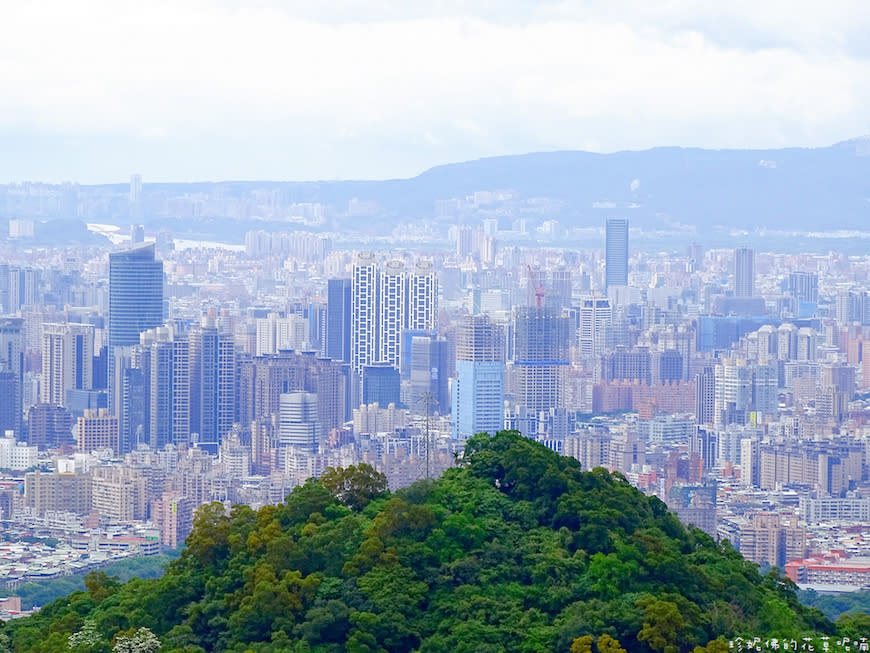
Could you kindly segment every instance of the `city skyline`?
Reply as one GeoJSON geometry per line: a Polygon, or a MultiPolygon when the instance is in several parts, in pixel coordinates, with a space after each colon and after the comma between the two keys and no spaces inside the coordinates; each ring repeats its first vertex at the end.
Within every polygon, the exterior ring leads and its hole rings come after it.
{"type": "MultiPolygon", "coordinates": [[[[609,208],[593,230],[553,217],[550,201],[518,199],[512,192],[481,189],[435,205],[436,217],[382,224],[370,203],[358,198],[339,216],[322,203],[292,203],[304,223],[283,220],[281,210],[296,198],[256,189],[249,194],[272,211],[272,223],[249,214],[241,247],[212,243],[176,248],[179,219],[155,232],[142,228],[164,207],[203,206],[226,195],[164,196],[159,204],[146,181],[135,178],[109,202],[130,225],[114,232],[118,244],[32,247],[31,218],[13,218],[1,247],[9,259],[0,268],[0,299],[4,311],[0,373],[0,418],[14,430],[0,441],[0,463],[25,480],[25,494],[8,495],[12,517],[32,527],[62,511],[77,528],[95,510],[106,525],[132,519],[131,533],[157,528],[164,544],[183,540],[196,507],[213,500],[258,507],[280,502],[290,489],[333,468],[369,463],[396,489],[454,466],[469,436],[508,428],[576,460],[586,469],[601,466],[621,473],[631,485],[662,500],[685,522],[731,541],[752,562],[783,564],[849,544],[848,535],[831,537],[807,511],[858,520],[870,501],[865,489],[866,416],[870,409],[870,256],[771,250],[769,240],[718,247],[701,232],[665,251],[636,246],[645,233],[629,209],[609,208]],[[340,242],[326,224],[333,219],[380,229],[366,244],[340,242]],[[759,546],[758,532],[794,539],[792,548],[759,546]],[[126,343],[118,343],[117,319],[126,317],[126,343]]],[[[94,196],[85,191],[75,200],[86,207],[94,196]]]]}

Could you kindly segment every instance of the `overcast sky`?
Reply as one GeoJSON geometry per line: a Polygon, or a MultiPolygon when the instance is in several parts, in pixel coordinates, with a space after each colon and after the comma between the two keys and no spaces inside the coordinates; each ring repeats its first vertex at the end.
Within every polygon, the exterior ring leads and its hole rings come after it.
{"type": "Polygon", "coordinates": [[[136,171],[149,180],[388,178],[412,176],[436,164],[494,155],[558,149],[609,151],[671,145],[729,148],[827,145],[870,132],[870,8],[865,0],[601,0],[567,2],[424,0],[418,2],[342,0],[279,1],[191,0],[36,0],[7,2],[0,11],[0,182],[28,180],[98,182],[123,181],[136,171]]]}

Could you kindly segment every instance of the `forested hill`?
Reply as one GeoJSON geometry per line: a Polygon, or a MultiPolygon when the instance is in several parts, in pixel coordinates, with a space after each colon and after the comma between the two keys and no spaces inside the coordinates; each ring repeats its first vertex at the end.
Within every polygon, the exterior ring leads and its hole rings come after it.
{"type": "Polygon", "coordinates": [[[281,505],[254,510],[238,505],[227,515],[219,503],[201,508],[183,554],[160,580],[135,580],[121,585],[99,574],[88,577],[88,589],[50,604],[35,616],[8,624],[5,630],[16,652],[135,650],[129,646],[136,639],[144,651],[322,652],[601,651],[660,651],[725,650],[712,640],[740,635],[790,637],[834,632],[834,623],[797,602],[791,585],[774,575],[763,576],[727,544],[718,544],[700,530],[687,531],[659,500],[639,493],[620,476],[600,470],[581,471],[579,464],[509,431],[493,437],[479,435],[468,442],[462,467],[448,470],[442,477],[389,495],[382,476],[365,466],[330,472],[295,489],[281,505]]]}

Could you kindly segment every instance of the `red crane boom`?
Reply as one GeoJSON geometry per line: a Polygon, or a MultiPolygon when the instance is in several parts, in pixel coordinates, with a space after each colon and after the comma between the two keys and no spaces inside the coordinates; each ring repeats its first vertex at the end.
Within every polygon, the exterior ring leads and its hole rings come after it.
{"type": "Polygon", "coordinates": [[[545,291],[543,283],[538,283],[535,276],[534,272],[530,265],[527,265],[528,273],[530,281],[534,289],[535,294],[538,308],[542,307],[542,299],[545,293],[545,291]]]}

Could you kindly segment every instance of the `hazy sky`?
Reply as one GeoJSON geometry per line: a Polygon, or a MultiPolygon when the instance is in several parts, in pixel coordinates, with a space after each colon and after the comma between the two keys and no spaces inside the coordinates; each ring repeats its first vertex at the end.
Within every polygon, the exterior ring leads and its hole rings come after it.
{"type": "Polygon", "coordinates": [[[254,2],[177,0],[34,0],[8,2],[0,12],[0,182],[30,180],[122,181],[136,171],[146,180],[383,178],[412,176],[432,165],[499,154],[558,149],[609,151],[667,145],[714,147],[821,146],[870,132],[870,8],[865,0],[601,0],[565,2],[425,0],[405,2],[347,0],[254,2]]]}

